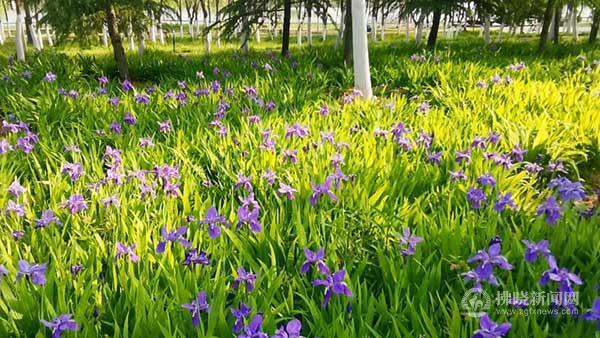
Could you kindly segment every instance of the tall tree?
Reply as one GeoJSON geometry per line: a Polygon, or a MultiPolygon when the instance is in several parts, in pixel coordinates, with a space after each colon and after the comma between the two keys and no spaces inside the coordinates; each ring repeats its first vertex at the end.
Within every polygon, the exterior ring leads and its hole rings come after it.
{"type": "Polygon", "coordinates": [[[25,61],[25,55],[23,35],[23,16],[21,10],[21,0],[15,0],[15,8],[17,16],[16,19],[16,31],[15,36],[16,50],[17,60],[21,61],[25,61]]]}
{"type": "Polygon", "coordinates": [[[540,40],[538,48],[538,51],[541,52],[545,49],[547,44],[550,25],[556,1],[557,0],[547,0],[546,6],[543,17],[542,25],[542,29],[540,35],[540,40]]]}
{"type": "Polygon", "coordinates": [[[284,0],[284,17],[282,37],[282,43],[281,52],[282,56],[285,56],[289,53],[290,35],[291,12],[292,2],[291,0],[284,0]]]}
{"type": "Polygon", "coordinates": [[[46,1],[43,8],[45,13],[42,22],[49,24],[55,29],[59,39],[64,39],[74,34],[81,40],[97,39],[97,33],[105,24],[113,49],[113,53],[120,78],[129,78],[129,72],[127,60],[120,33],[125,33],[130,23],[133,28],[133,32],[138,35],[145,31],[150,21],[147,13],[154,13],[160,5],[156,0],[54,0],[46,1]]]}
{"type": "Polygon", "coordinates": [[[598,32],[600,27],[600,6],[596,8],[595,8],[593,12],[593,18],[590,33],[588,42],[591,43],[595,43],[597,39],[598,32]]]}
{"type": "Polygon", "coordinates": [[[352,2],[351,10],[352,16],[352,31],[353,53],[353,62],[355,81],[355,86],[361,93],[364,98],[368,99],[372,97],[372,92],[369,65],[369,57],[368,48],[366,10],[365,0],[351,0],[352,2]]]}

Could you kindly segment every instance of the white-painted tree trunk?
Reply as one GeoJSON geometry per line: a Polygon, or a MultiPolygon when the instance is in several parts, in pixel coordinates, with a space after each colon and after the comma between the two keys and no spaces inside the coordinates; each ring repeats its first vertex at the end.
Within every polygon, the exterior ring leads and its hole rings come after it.
{"type": "Polygon", "coordinates": [[[312,10],[307,12],[307,42],[308,46],[312,46],[312,10]]]}
{"type": "Polygon", "coordinates": [[[261,38],[260,25],[257,25],[255,33],[255,38],[256,42],[260,43],[261,42],[261,38]]]}
{"type": "MultiPolygon", "coordinates": [[[[205,52],[206,54],[210,54],[211,50],[211,46],[212,38],[211,33],[209,30],[205,35],[205,39],[204,43],[205,47],[205,52]]],[[[204,17],[204,26],[205,28],[209,26],[208,19],[208,17],[204,17]]]]}
{"type": "Polygon", "coordinates": [[[327,35],[327,24],[325,23],[323,23],[322,28],[322,41],[326,41],[327,35]]]}
{"type": "Polygon", "coordinates": [[[497,40],[500,41],[501,41],[503,32],[505,26],[504,22],[501,22],[501,23],[498,33],[497,40]]]}
{"type": "Polygon", "coordinates": [[[371,15],[371,38],[374,42],[377,38],[377,20],[375,15],[371,15]]]}
{"type": "Polygon", "coordinates": [[[554,38],[554,28],[555,24],[556,12],[554,9],[552,12],[552,16],[550,25],[548,35],[548,40],[553,40],[554,38]]]}
{"type": "Polygon", "coordinates": [[[164,30],[161,25],[161,27],[159,29],[159,36],[161,45],[165,45],[165,37],[164,30]]]}
{"type": "Polygon", "coordinates": [[[407,42],[410,41],[410,19],[408,18],[406,18],[405,31],[405,37],[407,42]]]}
{"type": "Polygon", "coordinates": [[[577,6],[573,6],[572,13],[572,31],[573,37],[575,41],[578,41],[578,37],[577,18],[577,6]]]}
{"type": "Polygon", "coordinates": [[[142,33],[138,38],[138,55],[142,57],[145,51],[145,39],[142,33]]]}
{"type": "Polygon", "coordinates": [[[488,15],[486,15],[484,21],[484,28],[483,30],[484,40],[486,44],[490,44],[491,42],[490,28],[491,24],[490,16],[488,15]]]}
{"type": "Polygon", "coordinates": [[[246,22],[244,22],[243,25],[241,37],[242,43],[242,48],[241,46],[242,51],[244,54],[248,54],[249,50],[249,34],[248,30],[249,28],[246,22]]]}
{"type": "Polygon", "coordinates": [[[381,15],[382,22],[381,20],[380,34],[380,38],[382,42],[383,41],[385,40],[385,22],[383,14],[383,12],[381,13],[382,17],[381,15]]]}
{"type": "Polygon", "coordinates": [[[189,33],[192,39],[196,38],[195,37],[194,28],[193,22],[191,22],[188,27],[189,33]]]}
{"type": "Polygon", "coordinates": [[[32,40],[34,47],[37,51],[41,51],[42,49],[41,44],[40,46],[40,41],[37,34],[37,30],[34,25],[35,24],[31,24],[28,26],[28,30],[31,32],[32,38],[32,40]]]}
{"type": "Polygon", "coordinates": [[[108,47],[108,39],[107,28],[104,24],[102,30],[102,37],[103,45],[104,47],[108,47]]]}
{"type": "Polygon", "coordinates": [[[127,35],[129,40],[129,49],[132,54],[135,49],[135,45],[133,33],[131,24],[129,24],[128,31],[127,35]]]}
{"type": "Polygon", "coordinates": [[[54,44],[51,31],[48,25],[45,26],[45,31],[48,43],[48,44],[51,48],[54,44]]]}
{"type": "Polygon", "coordinates": [[[41,30],[39,27],[37,27],[36,32],[36,37],[38,41],[38,45],[39,45],[41,51],[44,48],[43,37],[41,30]]]}
{"type": "Polygon", "coordinates": [[[423,30],[423,23],[424,19],[423,14],[420,14],[417,24],[415,35],[415,38],[417,46],[420,46],[422,42],[423,30]]]}
{"type": "Polygon", "coordinates": [[[368,43],[366,27],[367,23],[366,16],[365,0],[352,0],[352,27],[353,49],[353,61],[355,80],[355,86],[362,94],[363,98],[370,99],[372,96],[372,92],[369,65],[368,43]]]}
{"type": "Polygon", "coordinates": [[[183,38],[184,37],[184,33],[183,22],[180,22],[179,31],[180,29],[180,38],[183,38]]]}
{"type": "Polygon", "coordinates": [[[4,27],[2,22],[0,19],[0,45],[4,45],[5,40],[5,36],[4,27]]]}
{"type": "Polygon", "coordinates": [[[23,14],[18,14],[16,20],[16,35],[15,33],[16,39],[15,37],[16,45],[16,51],[17,59],[20,61],[25,61],[25,54],[24,45],[23,40],[24,42],[23,29],[23,14]]]}
{"type": "Polygon", "coordinates": [[[156,43],[157,35],[156,27],[154,19],[151,20],[150,29],[150,35],[151,43],[154,44],[156,43]]]}

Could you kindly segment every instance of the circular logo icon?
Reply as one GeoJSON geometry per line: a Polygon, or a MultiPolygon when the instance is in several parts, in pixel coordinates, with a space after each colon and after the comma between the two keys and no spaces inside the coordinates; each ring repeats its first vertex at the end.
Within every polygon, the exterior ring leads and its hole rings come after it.
{"type": "Polygon", "coordinates": [[[461,307],[465,315],[472,317],[481,317],[490,307],[491,303],[491,299],[487,293],[483,290],[469,289],[464,295],[461,301],[461,307]]]}

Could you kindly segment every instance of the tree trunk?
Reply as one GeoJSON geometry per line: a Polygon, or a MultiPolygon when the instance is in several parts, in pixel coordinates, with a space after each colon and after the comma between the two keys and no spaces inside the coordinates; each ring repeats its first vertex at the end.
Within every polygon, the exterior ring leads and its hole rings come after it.
{"type": "Polygon", "coordinates": [[[382,7],[381,12],[381,24],[380,37],[381,41],[384,41],[385,37],[385,19],[384,10],[382,7]]]}
{"type": "Polygon", "coordinates": [[[577,41],[578,41],[578,37],[577,20],[577,6],[575,5],[573,5],[571,16],[572,24],[572,28],[571,28],[574,40],[577,41]]]}
{"type": "Polygon", "coordinates": [[[484,38],[485,44],[490,44],[491,42],[491,36],[490,31],[491,21],[490,16],[489,14],[485,14],[484,23],[484,38]]]}
{"type": "Polygon", "coordinates": [[[102,30],[102,38],[103,46],[106,47],[108,46],[108,35],[107,31],[106,26],[103,25],[102,30]]]}
{"type": "Polygon", "coordinates": [[[560,25],[561,14],[561,10],[562,9],[557,6],[555,9],[554,21],[553,30],[554,28],[553,38],[552,40],[554,44],[558,44],[559,43],[560,25]]]}
{"type": "Polygon", "coordinates": [[[45,29],[47,38],[49,47],[50,46],[51,48],[54,44],[52,37],[51,30],[50,32],[50,28],[47,24],[45,27],[45,29]]]}
{"type": "Polygon", "coordinates": [[[242,42],[241,49],[243,53],[244,54],[248,54],[249,50],[249,25],[247,21],[247,17],[245,15],[242,19],[242,31],[241,38],[242,42]]]}
{"type": "Polygon", "coordinates": [[[284,17],[282,37],[282,45],[281,52],[282,56],[287,56],[289,52],[290,36],[291,9],[291,0],[284,0],[284,17]]]}
{"type": "Polygon", "coordinates": [[[0,20],[0,45],[4,45],[5,37],[5,35],[4,28],[2,20],[0,20]]]}
{"type": "Polygon", "coordinates": [[[417,25],[415,33],[415,38],[417,46],[420,46],[422,42],[423,27],[424,15],[423,13],[419,13],[421,14],[419,15],[417,25]]]}
{"type": "Polygon", "coordinates": [[[126,56],[125,51],[122,44],[122,41],[117,29],[116,17],[114,9],[109,1],[106,6],[106,16],[108,32],[113,48],[113,52],[119,74],[122,79],[129,79],[128,65],[126,56]]]}
{"type": "Polygon", "coordinates": [[[427,48],[431,50],[435,49],[436,41],[437,43],[437,38],[441,16],[441,10],[440,8],[436,8],[433,13],[433,20],[432,24],[427,43],[427,48]]]}
{"type": "Polygon", "coordinates": [[[298,46],[301,46],[302,44],[302,23],[303,19],[302,14],[302,10],[303,8],[301,3],[298,7],[298,17],[299,23],[298,21],[297,36],[297,42],[298,46]]]}
{"type": "Polygon", "coordinates": [[[597,37],[600,26],[600,8],[599,8],[594,11],[593,15],[593,19],[592,23],[588,42],[591,44],[596,42],[597,37]]]}
{"type": "Polygon", "coordinates": [[[371,14],[371,38],[374,42],[377,38],[377,8],[374,7],[371,14]]]}
{"type": "Polygon", "coordinates": [[[410,18],[407,17],[406,19],[405,36],[407,42],[411,41],[410,40],[410,18]]]}
{"type": "Polygon", "coordinates": [[[17,60],[21,61],[25,61],[24,41],[23,32],[23,16],[20,10],[20,0],[15,0],[15,7],[17,16],[16,21],[16,32],[15,36],[16,50],[17,60]]]}
{"type": "Polygon", "coordinates": [[[550,25],[555,2],[557,0],[548,0],[544,13],[541,32],[540,35],[540,40],[538,48],[538,52],[543,52],[546,47],[550,25]]]}
{"type": "Polygon", "coordinates": [[[313,41],[312,40],[312,1],[307,1],[306,9],[307,17],[307,40],[308,46],[312,46],[313,41]]]}
{"type": "Polygon", "coordinates": [[[25,6],[24,10],[25,12],[25,27],[27,31],[27,42],[31,44],[35,42],[34,38],[34,34],[32,30],[32,19],[30,11],[28,6],[25,6]]]}
{"type": "Polygon", "coordinates": [[[352,63],[352,52],[353,48],[352,43],[352,0],[345,0],[344,31],[344,37],[343,35],[344,43],[344,59],[346,67],[349,67],[352,63]]]}
{"type": "Polygon", "coordinates": [[[366,27],[367,23],[366,16],[365,0],[352,0],[352,8],[351,12],[354,13],[352,20],[352,30],[353,54],[355,82],[355,86],[362,94],[363,98],[368,99],[372,98],[372,92],[369,65],[368,43],[366,27]]]}
{"type": "Polygon", "coordinates": [[[145,49],[145,39],[144,34],[142,31],[138,36],[138,54],[140,57],[144,55],[145,49]]]}

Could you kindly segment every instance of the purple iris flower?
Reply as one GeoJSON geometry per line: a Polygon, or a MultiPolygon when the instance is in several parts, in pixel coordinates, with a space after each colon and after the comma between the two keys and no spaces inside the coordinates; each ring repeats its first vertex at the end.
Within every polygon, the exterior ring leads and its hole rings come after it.
{"type": "Polygon", "coordinates": [[[475,209],[479,209],[484,205],[485,205],[487,201],[487,197],[483,191],[481,189],[473,187],[468,190],[467,195],[467,199],[472,207],[475,209]]]}
{"type": "Polygon", "coordinates": [[[280,181],[280,186],[277,192],[279,195],[283,195],[287,196],[288,200],[293,200],[294,198],[294,194],[295,192],[296,194],[297,190],[288,185],[281,182],[280,181]]]}
{"type": "Polygon", "coordinates": [[[512,166],[512,162],[511,157],[505,154],[500,154],[502,155],[497,155],[493,157],[494,163],[496,165],[501,166],[505,169],[509,171],[512,166]]]}
{"type": "Polygon", "coordinates": [[[130,245],[130,246],[125,244],[121,242],[117,242],[116,249],[116,258],[118,259],[122,257],[128,257],[130,261],[135,263],[139,262],[140,258],[139,257],[135,252],[135,251],[137,244],[130,245]]]}
{"type": "Polygon", "coordinates": [[[241,187],[247,191],[252,193],[253,189],[251,183],[252,175],[246,176],[241,173],[238,173],[237,177],[237,181],[235,187],[235,189],[239,189],[241,187]]]}
{"type": "Polygon", "coordinates": [[[427,150],[427,160],[428,162],[436,165],[440,165],[441,163],[442,152],[433,152],[429,150],[427,150]]]}
{"type": "Polygon", "coordinates": [[[220,229],[219,225],[222,225],[226,227],[230,226],[225,217],[219,214],[216,208],[213,206],[207,210],[205,217],[199,222],[202,224],[206,224],[208,228],[208,232],[209,236],[213,239],[220,237],[220,229]]]}
{"type": "Polygon", "coordinates": [[[238,334],[242,329],[244,325],[244,320],[250,316],[251,312],[251,308],[247,305],[243,303],[241,303],[239,309],[231,308],[230,310],[235,319],[236,319],[232,328],[232,332],[236,334],[238,334]]]}
{"type": "Polygon", "coordinates": [[[300,335],[302,325],[300,321],[296,319],[292,319],[284,326],[279,327],[271,338],[302,338],[301,333],[300,335]]]}
{"type": "Polygon", "coordinates": [[[537,208],[537,215],[545,215],[545,219],[547,223],[553,225],[557,223],[560,218],[562,214],[562,207],[559,205],[554,196],[549,196],[545,202],[537,208]]]}
{"type": "Polygon", "coordinates": [[[73,182],[77,181],[84,173],[83,167],[81,164],[77,163],[73,163],[67,162],[61,167],[61,173],[64,175],[68,175],[73,182]]]}
{"type": "Polygon", "coordinates": [[[70,270],[73,277],[77,276],[77,275],[83,271],[84,267],[84,265],[82,264],[75,264],[70,267],[70,270]]]}
{"type": "Polygon", "coordinates": [[[479,325],[480,329],[475,332],[472,338],[500,338],[506,336],[510,330],[512,326],[509,322],[498,324],[492,321],[486,312],[480,318],[479,325]]]}
{"type": "Polygon", "coordinates": [[[474,284],[471,290],[476,293],[480,293],[483,291],[481,283],[486,282],[493,286],[497,286],[498,282],[497,278],[493,274],[493,268],[492,264],[485,263],[478,266],[474,269],[463,274],[465,281],[473,281],[474,284]]]}
{"type": "Polygon", "coordinates": [[[139,146],[142,148],[152,147],[155,145],[150,137],[144,137],[139,139],[139,146]]]}
{"type": "Polygon", "coordinates": [[[232,287],[236,289],[239,287],[241,283],[245,283],[247,292],[251,292],[254,290],[256,278],[256,274],[254,274],[245,270],[244,267],[239,267],[237,270],[238,277],[234,280],[232,287]]]}
{"type": "Polygon", "coordinates": [[[297,156],[298,150],[287,150],[287,149],[282,151],[283,155],[283,162],[289,161],[290,163],[294,164],[298,162],[298,160],[297,156]]]}
{"type": "Polygon", "coordinates": [[[477,178],[477,182],[482,186],[484,186],[495,187],[496,183],[495,179],[488,173],[486,174],[484,174],[477,178]]]}
{"type": "Polygon", "coordinates": [[[8,153],[8,152],[13,150],[13,148],[9,142],[5,139],[1,139],[3,140],[0,140],[0,155],[2,155],[8,153]]]}
{"type": "Polygon", "coordinates": [[[16,179],[9,185],[8,189],[9,195],[10,193],[13,197],[17,198],[25,192],[25,188],[21,185],[17,179],[16,179]]]}
{"type": "Polygon", "coordinates": [[[321,132],[320,134],[322,143],[326,143],[335,144],[335,132],[321,132]]]}
{"type": "Polygon", "coordinates": [[[564,177],[558,177],[550,181],[548,187],[552,189],[557,189],[559,195],[559,199],[565,202],[573,200],[581,200],[585,198],[585,191],[581,182],[573,182],[568,179],[564,177]]]}
{"type": "Polygon", "coordinates": [[[121,87],[124,92],[128,92],[134,89],[134,87],[131,81],[127,80],[123,80],[121,84],[121,87]]]}
{"type": "Polygon", "coordinates": [[[520,162],[524,160],[524,157],[527,152],[527,150],[521,149],[519,145],[517,143],[513,148],[510,153],[511,156],[515,161],[520,162]]]}
{"type": "Polygon", "coordinates": [[[342,269],[334,273],[326,275],[326,279],[315,279],[312,283],[314,287],[319,286],[325,286],[325,291],[324,298],[321,305],[322,307],[326,307],[330,299],[333,294],[338,295],[344,295],[350,297],[352,296],[352,293],[344,281],[345,277],[345,271],[346,270],[342,269]]]}
{"type": "Polygon", "coordinates": [[[104,76],[101,76],[97,79],[100,86],[104,86],[108,84],[109,82],[109,81],[108,77],[107,77],[103,75],[104,76]]]}
{"type": "Polygon", "coordinates": [[[291,138],[292,136],[296,136],[300,138],[304,138],[304,137],[308,136],[309,132],[307,127],[299,124],[300,123],[294,123],[294,125],[290,127],[288,127],[286,131],[285,138],[291,138]]]}
{"type": "Polygon", "coordinates": [[[304,254],[306,259],[301,266],[300,271],[303,274],[308,272],[312,264],[315,264],[318,270],[321,274],[328,275],[331,273],[324,261],[324,248],[320,247],[318,251],[314,252],[311,251],[307,248],[304,249],[304,254]]]}
{"type": "Polygon", "coordinates": [[[480,250],[474,255],[467,260],[468,264],[477,261],[481,261],[482,264],[486,264],[495,265],[502,269],[507,270],[512,270],[513,266],[508,262],[506,258],[501,255],[501,243],[495,243],[490,246],[488,250],[480,250]]]}
{"type": "Polygon", "coordinates": [[[72,319],[72,314],[63,314],[56,317],[51,321],[49,322],[45,320],[39,320],[43,325],[51,330],[52,334],[52,338],[60,338],[62,333],[65,331],[75,331],[79,330],[79,326],[77,322],[72,319]]]}
{"type": "Polygon", "coordinates": [[[170,120],[166,120],[164,121],[160,121],[158,122],[159,126],[159,131],[162,133],[168,133],[172,131],[172,124],[170,120]]]}
{"type": "Polygon", "coordinates": [[[123,120],[126,124],[130,125],[134,125],[137,123],[137,119],[136,118],[131,112],[127,112],[124,116],[123,120]]]}
{"type": "Polygon", "coordinates": [[[459,171],[449,171],[451,182],[454,182],[462,180],[464,181],[467,180],[467,177],[462,170],[457,170],[459,171]]]}
{"type": "Polygon", "coordinates": [[[198,252],[198,250],[194,248],[186,252],[185,257],[185,259],[182,264],[185,266],[190,266],[199,264],[201,265],[208,266],[210,263],[210,259],[208,255],[203,251],[198,252]]]}
{"type": "Polygon", "coordinates": [[[87,204],[82,195],[76,194],[74,194],[70,196],[68,200],[64,201],[62,204],[63,207],[69,210],[70,214],[75,214],[79,212],[87,209],[87,204]]]}
{"type": "Polygon", "coordinates": [[[310,203],[312,206],[316,206],[317,202],[320,197],[327,194],[332,201],[336,201],[337,197],[331,189],[331,185],[333,178],[332,176],[328,176],[324,182],[324,183],[320,185],[313,182],[311,182],[311,186],[313,192],[310,198],[310,203]]]}
{"type": "Polygon", "coordinates": [[[183,226],[175,230],[168,232],[166,226],[162,226],[161,235],[164,240],[160,242],[157,246],[156,251],[158,253],[162,253],[165,251],[167,242],[178,242],[185,247],[190,247],[191,243],[184,238],[184,236],[187,231],[187,227],[183,226]]]}
{"type": "Polygon", "coordinates": [[[52,82],[56,81],[57,77],[53,72],[47,72],[44,78],[42,79],[46,82],[52,82]]]}
{"type": "Polygon", "coordinates": [[[402,249],[401,252],[403,256],[410,256],[414,255],[416,248],[417,244],[422,242],[423,238],[416,236],[412,234],[410,228],[407,227],[403,229],[403,232],[400,238],[400,245],[402,246],[406,245],[407,247],[406,249],[402,249]]]}
{"type": "Polygon", "coordinates": [[[36,226],[37,228],[46,227],[53,223],[57,225],[61,225],[61,223],[59,219],[54,214],[52,210],[46,210],[42,211],[41,217],[35,220],[36,226]]]}
{"type": "Polygon", "coordinates": [[[319,113],[321,116],[325,116],[329,115],[330,111],[329,107],[326,105],[321,105],[319,109],[319,113]]]}
{"type": "Polygon", "coordinates": [[[327,177],[333,179],[333,185],[335,189],[339,189],[341,185],[342,182],[350,181],[351,177],[349,177],[343,173],[340,167],[336,167],[335,172],[331,174],[327,177]]]}
{"type": "Polygon", "coordinates": [[[260,209],[258,208],[254,208],[250,210],[249,206],[243,206],[238,207],[237,211],[238,215],[238,219],[237,228],[240,228],[242,224],[247,224],[253,232],[257,233],[261,231],[262,227],[259,218],[258,220],[260,209]]]}
{"type": "Polygon", "coordinates": [[[265,170],[262,176],[263,179],[265,179],[268,185],[273,185],[276,179],[277,179],[277,175],[270,169],[266,169],[268,170],[265,170]]]}
{"type": "Polygon", "coordinates": [[[554,256],[551,255],[547,257],[547,261],[549,269],[544,272],[539,282],[540,285],[545,286],[551,280],[559,283],[561,292],[572,292],[572,283],[578,285],[584,284],[580,277],[565,268],[559,268],[557,264],[556,260],[554,256]]]}
{"type": "Polygon", "coordinates": [[[556,162],[552,162],[548,163],[547,168],[548,171],[551,172],[559,172],[566,173],[566,170],[562,161],[554,161],[556,162]]]}
{"type": "Polygon", "coordinates": [[[9,272],[8,270],[4,265],[0,264],[0,281],[6,276],[10,273],[9,272]]]}
{"type": "Polygon", "coordinates": [[[192,303],[186,304],[182,304],[182,307],[190,312],[192,316],[192,322],[195,327],[199,326],[200,316],[200,312],[208,312],[210,308],[209,304],[207,302],[207,295],[205,291],[198,292],[196,299],[192,303]]]}
{"type": "Polygon", "coordinates": [[[471,162],[471,151],[472,150],[468,149],[464,151],[460,151],[456,150],[455,152],[456,154],[455,161],[456,163],[460,163],[464,162],[468,164],[471,162]]]}
{"type": "Polygon", "coordinates": [[[471,144],[471,148],[478,148],[485,149],[487,145],[486,144],[486,139],[485,137],[477,136],[475,136],[471,144]]]}
{"type": "Polygon", "coordinates": [[[8,200],[6,209],[5,211],[7,215],[11,214],[11,213],[18,217],[23,217],[25,214],[25,209],[24,205],[20,204],[17,203],[12,200],[8,200]]]}
{"type": "Polygon", "coordinates": [[[582,319],[589,321],[596,322],[597,326],[597,330],[600,331],[600,298],[597,298],[594,302],[591,309],[590,309],[585,313],[582,315],[582,319]]]}
{"type": "Polygon", "coordinates": [[[534,163],[526,162],[523,168],[524,168],[524,170],[533,175],[537,174],[542,171],[543,171],[543,167],[536,163],[534,163]]]}
{"type": "Polygon", "coordinates": [[[504,211],[507,207],[514,209],[516,209],[516,206],[514,201],[512,197],[512,193],[509,192],[504,194],[500,195],[494,204],[494,209],[496,212],[500,212],[504,211]]]}
{"type": "Polygon", "coordinates": [[[31,280],[32,283],[36,285],[44,285],[46,282],[46,278],[45,274],[47,269],[47,265],[45,264],[30,263],[24,260],[18,260],[18,272],[16,276],[15,283],[24,277],[31,280]]]}
{"type": "Polygon", "coordinates": [[[262,331],[262,323],[263,321],[262,314],[258,313],[260,314],[256,314],[250,323],[242,328],[241,332],[237,336],[237,338],[268,338],[268,335],[262,331]]]}
{"type": "Polygon", "coordinates": [[[12,234],[13,239],[19,241],[17,240],[21,240],[25,235],[25,232],[22,230],[13,230],[11,234],[12,234]]]}
{"type": "Polygon", "coordinates": [[[547,258],[551,256],[551,253],[548,247],[550,241],[546,240],[542,240],[537,243],[526,240],[521,241],[526,245],[525,260],[530,263],[534,263],[537,259],[540,254],[541,254],[547,258]]]}

